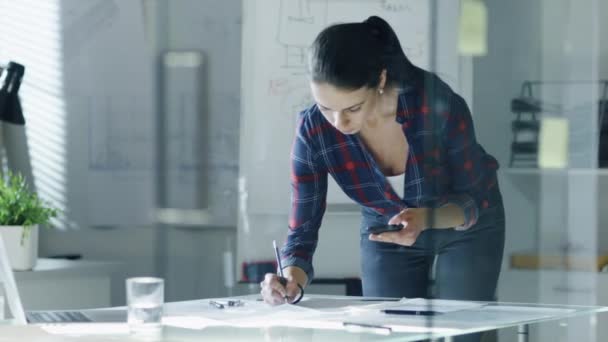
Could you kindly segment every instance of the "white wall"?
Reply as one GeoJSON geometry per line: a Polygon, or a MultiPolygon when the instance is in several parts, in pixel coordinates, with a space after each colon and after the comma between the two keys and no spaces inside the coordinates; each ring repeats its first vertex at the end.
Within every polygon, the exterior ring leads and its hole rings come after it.
{"type": "Polygon", "coordinates": [[[206,147],[208,155],[207,167],[210,181],[208,191],[211,195],[209,199],[210,210],[230,224],[236,224],[236,180],[238,176],[239,131],[240,113],[241,19],[241,1],[203,0],[170,0],[167,14],[168,50],[192,49],[201,51],[206,55],[208,63],[206,67],[208,74],[206,82],[208,86],[208,114],[209,136],[206,140],[210,145],[206,147]]]}
{"type": "Polygon", "coordinates": [[[513,250],[532,249],[536,244],[536,219],[535,206],[538,187],[533,177],[514,177],[505,175],[505,170],[509,167],[510,145],[512,137],[510,124],[514,117],[510,110],[510,99],[519,95],[521,83],[526,80],[539,79],[541,74],[540,25],[540,1],[518,0],[510,1],[487,1],[488,11],[488,55],[474,59],[474,74],[473,115],[478,139],[487,152],[496,157],[500,163],[499,180],[505,203],[507,228],[505,254],[505,262],[513,250]]]}
{"type": "Polygon", "coordinates": [[[205,152],[208,157],[205,167],[208,179],[207,190],[209,209],[217,221],[222,223],[223,227],[207,230],[198,230],[194,227],[185,227],[169,230],[167,236],[167,277],[175,282],[168,292],[168,296],[173,300],[219,296],[225,295],[222,253],[229,248],[234,249],[236,224],[239,130],[240,107],[241,19],[241,1],[209,0],[170,0],[167,15],[167,48],[172,50],[191,49],[202,51],[207,59],[206,71],[208,71],[205,83],[208,87],[207,121],[208,127],[206,140],[205,152]]]}
{"type": "Polygon", "coordinates": [[[155,229],[151,227],[111,228],[96,229],[84,227],[76,231],[40,231],[40,255],[45,256],[65,254],[81,254],[85,259],[96,260],[121,261],[124,265],[122,271],[116,274],[112,286],[112,305],[124,305],[125,301],[124,279],[131,276],[152,276],[157,275],[155,262],[156,258],[155,247],[157,243],[155,229]]]}
{"type": "MultiPolygon", "coordinates": [[[[205,147],[208,158],[205,166],[210,181],[207,187],[210,209],[226,225],[232,221],[236,226],[236,180],[238,172],[238,159],[239,121],[241,5],[240,1],[205,0],[144,0],[148,39],[152,51],[156,56],[168,49],[191,49],[202,51],[207,57],[208,113],[207,111],[210,136],[204,138],[210,144],[205,147]]],[[[227,248],[228,240],[234,239],[234,230],[226,229],[197,230],[190,226],[183,229],[148,227],[99,228],[81,227],[76,231],[46,231],[41,233],[40,243],[41,255],[53,255],[69,253],[78,253],[89,259],[121,261],[125,263],[124,274],[119,274],[113,285],[113,304],[124,304],[124,278],[128,276],[155,275],[166,272],[167,280],[167,300],[175,300],[223,295],[222,252],[227,248]]]]}

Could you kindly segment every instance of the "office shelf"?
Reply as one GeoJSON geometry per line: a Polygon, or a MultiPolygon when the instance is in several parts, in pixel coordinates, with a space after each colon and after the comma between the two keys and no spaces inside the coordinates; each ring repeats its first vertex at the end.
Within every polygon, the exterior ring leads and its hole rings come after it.
{"type": "MultiPolygon", "coordinates": [[[[569,87],[575,85],[596,84],[600,87],[599,92],[597,123],[599,128],[597,135],[597,159],[600,167],[608,167],[608,114],[608,80],[600,80],[596,81],[526,81],[522,84],[519,96],[511,100],[510,110],[515,116],[511,124],[512,138],[510,149],[509,167],[518,167],[527,168],[536,167],[539,150],[539,137],[541,129],[540,119],[547,114],[571,119],[576,116],[573,108],[563,108],[563,103],[550,103],[542,98],[543,90],[546,86],[569,87]]],[[[569,136],[576,139],[576,128],[571,128],[569,136]]]]}

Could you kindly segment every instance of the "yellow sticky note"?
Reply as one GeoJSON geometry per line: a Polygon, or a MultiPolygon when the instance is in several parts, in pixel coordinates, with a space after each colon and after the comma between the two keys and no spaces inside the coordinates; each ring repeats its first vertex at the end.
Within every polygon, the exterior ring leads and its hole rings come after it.
{"type": "Polygon", "coordinates": [[[487,9],[483,0],[463,0],[461,3],[461,9],[459,25],[459,42],[458,46],[460,54],[464,56],[483,56],[487,54],[487,9]]]}
{"type": "Polygon", "coordinates": [[[567,167],[568,161],[568,138],[569,124],[567,119],[564,118],[548,117],[541,120],[540,136],[539,139],[538,164],[540,168],[563,168],[567,167]]]}

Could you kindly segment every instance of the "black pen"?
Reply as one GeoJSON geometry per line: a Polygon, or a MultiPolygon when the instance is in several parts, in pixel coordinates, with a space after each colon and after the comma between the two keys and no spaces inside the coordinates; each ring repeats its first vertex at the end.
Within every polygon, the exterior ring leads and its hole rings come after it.
{"type": "MultiPolygon", "coordinates": [[[[285,286],[285,290],[286,290],[287,280],[284,276],[282,265],[278,248],[276,244],[276,240],[273,240],[273,246],[275,254],[275,256],[278,268],[279,276],[279,281],[284,288],[285,286]]],[[[289,297],[285,294],[284,299],[288,302],[289,297]]]]}
{"type": "Polygon", "coordinates": [[[440,315],[440,312],[423,310],[412,310],[392,309],[385,309],[381,311],[387,314],[406,315],[428,316],[440,315]]]}

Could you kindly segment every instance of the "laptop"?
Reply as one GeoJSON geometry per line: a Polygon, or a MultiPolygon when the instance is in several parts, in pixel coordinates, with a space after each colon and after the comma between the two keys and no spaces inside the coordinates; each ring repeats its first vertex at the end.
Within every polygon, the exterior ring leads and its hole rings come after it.
{"type": "Polygon", "coordinates": [[[125,308],[84,310],[38,311],[25,312],[16,284],[13,272],[10,266],[5,246],[2,238],[0,236],[0,283],[4,285],[6,300],[15,323],[20,325],[31,324],[68,323],[105,322],[126,322],[127,314],[125,308]]]}

